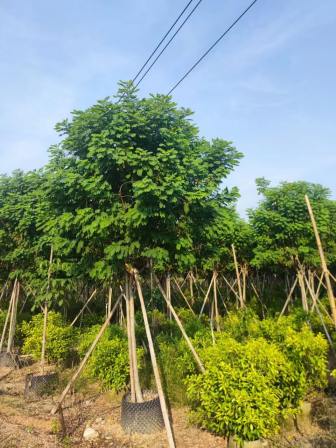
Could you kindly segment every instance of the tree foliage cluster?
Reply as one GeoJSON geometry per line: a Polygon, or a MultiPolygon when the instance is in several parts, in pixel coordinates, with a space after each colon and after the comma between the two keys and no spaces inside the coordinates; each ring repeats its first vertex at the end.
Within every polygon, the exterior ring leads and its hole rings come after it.
{"type": "Polygon", "coordinates": [[[321,186],[304,182],[284,183],[277,187],[271,187],[265,179],[257,179],[258,192],[263,196],[259,206],[248,213],[248,222],[241,219],[235,208],[238,190],[225,188],[222,183],[238,163],[242,156],[229,141],[217,138],[209,141],[199,136],[199,131],[191,119],[191,111],[177,106],[169,97],[160,94],[140,99],[131,84],[122,83],[115,101],[107,98],[84,111],[74,110],[72,118],[57,124],[56,129],[62,137],[60,143],[51,147],[49,163],[39,170],[25,173],[19,170],[0,177],[0,275],[4,281],[8,276],[18,276],[27,281],[37,300],[46,294],[46,276],[50,246],[54,249],[54,257],[51,295],[63,302],[72,279],[91,279],[96,282],[104,281],[123,272],[125,261],[142,269],[150,264],[159,271],[184,273],[192,268],[202,271],[232,269],[231,243],[236,245],[240,260],[249,264],[252,269],[277,271],[294,267],[297,259],[312,268],[319,264],[314,238],[304,200],[305,193],[310,197],[330,263],[336,263],[336,203],[329,198],[329,191],[321,186]]]}

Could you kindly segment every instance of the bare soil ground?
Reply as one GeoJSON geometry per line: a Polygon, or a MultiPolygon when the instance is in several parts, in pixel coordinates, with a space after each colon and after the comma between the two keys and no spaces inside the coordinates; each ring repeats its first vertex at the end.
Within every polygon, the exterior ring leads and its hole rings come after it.
{"type": "MultiPolygon", "coordinates": [[[[51,416],[50,411],[57,400],[61,389],[46,397],[25,400],[24,395],[25,378],[28,373],[40,374],[35,365],[17,370],[0,368],[0,448],[68,448],[72,447],[89,448],[111,447],[116,448],[162,448],[167,447],[166,437],[164,431],[149,436],[137,435],[126,435],[120,425],[120,397],[114,396],[108,393],[101,393],[97,388],[86,389],[84,393],[71,394],[66,400],[63,407],[66,435],[62,438],[62,429],[58,416],[51,416]],[[99,434],[99,438],[93,442],[83,440],[83,433],[86,427],[94,428],[99,434]]],[[[282,434],[270,441],[270,446],[276,448],[312,448],[336,448],[336,399],[318,398],[314,407],[314,425],[306,429],[303,434],[296,430],[282,434]]],[[[177,448],[224,448],[228,445],[223,438],[217,437],[188,423],[187,408],[172,408],[172,415],[173,425],[177,448]]]]}

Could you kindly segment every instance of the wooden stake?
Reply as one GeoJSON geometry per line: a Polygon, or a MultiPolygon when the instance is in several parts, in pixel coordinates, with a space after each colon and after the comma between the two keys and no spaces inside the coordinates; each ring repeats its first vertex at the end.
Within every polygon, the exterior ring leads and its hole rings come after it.
{"type": "MultiPolygon", "coordinates": [[[[46,344],[47,332],[48,309],[48,302],[49,301],[45,300],[43,312],[44,314],[43,333],[42,340],[41,361],[41,368],[42,374],[44,373],[45,361],[46,344]]],[[[50,250],[49,265],[48,272],[47,293],[48,294],[50,289],[51,271],[53,259],[53,247],[51,246],[50,250]]]]}
{"type": "Polygon", "coordinates": [[[307,195],[305,195],[305,199],[308,210],[312,224],[315,236],[320,258],[321,262],[322,270],[324,274],[327,288],[327,292],[334,326],[336,327],[336,307],[335,300],[329,274],[329,272],[326,261],[321,241],[316,222],[314,214],[311,206],[310,201],[307,195]]]}
{"type": "Polygon", "coordinates": [[[10,317],[12,313],[13,302],[15,297],[17,279],[15,279],[10,301],[9,303],[8,310],[5,321],[2,333],[0,344],[0,354],[2,351],[4,342],[8,324],[10,317]]]}
{"type": "Polygon", "coordinates": [[[170,308],[172,314],[176,322],[179,327],[182,334],[186,341],[189,348],[192,353],[197,364],[201,372],[204,373],[205,371],[203,364],[200,359],[189,338],[184,329],[183,325],[171,304],[168,301],[164,291],[158,279],[155,274],[153,274],[159,289],[167,304],[170,308]]]}
{"type": "Polygon", "coordinates": [[[283,308],[279,316],[279,319],[283,315],[291,299],[293,293],[297,284],[298,280],[297,276],[296,278],[289,293],[283,308]]]}
{"type": "Polygon", "coordinates": [[[60,398],[58,402],[51,411],[52,415],[56,413],[63,402],[67,394],[79,376],[86,364],[89,358],[107,327],[121,299],[122,295],[120,295],[113,307],[108,317],[102,326],[99,332],[87,352],[74,375],[72,377],[63,391],[60,398]]]}
{"type": "Polygon", "coordinates": [[[220,331],[219,318],[218,304],[217,295],[217,279],[218,275],[216,271],[214,271],[213,289],[214,299],[214,306],[216,327],[216,331],[220,331]]]}
{"type": "Polygon", "coordinates": [[[17,313],[17,309],[19,294],[20,286],[18,281],[17,280],[16,284],[12,306],[11,313],[10,325],[8,338],[7,349],[7,353],[12,353],[16,324],[17,313]]]}
{"type": "MultiPolygon", "coordinates": [[[[222,277],[226,283],[227,285],[234,294],[236,298],[240,303],[240,298],[236,291],[233,288],[229,282],[225,277],[224,274],[222,277]]],[[[233,285],[235,285],[236,282],[237,284],[237,280],[236,279],[233,285]]]]}
{"type": "Polygon", "coordinates": [[[112,306],[112,288],[110,285],[108,295],[108,314],[110,314],[112,306]]]}
{"type": "MultiPolygon", "coordinates": [[[[175,444],[171,424],[169,419],[168,410],[166,403],[165,397],[163,391],[161,380],[158,367],[155,353],[154,346],[151,334],[145,305],[141,287],[138,276],[138,272],[134,269],[133,271],[137,289],[142,311],[146,332],[150,354],[158,393],[165,426],[167,435],[168,443],[170,448],[175,448],[175,444]]],[[[169,303],[167,299],[167,304],[169,303]]]]}
{"type": "MultiPolygon", "coordinates": [[[[171,302],[171,280],[169,271],[166,276],[166,296],[169,302],[170,304],[171,302]]],[[[172,317],[171,312],[169,306],[168,309],[168,316],[171,321],[172,319],[172,317]]]]}
{"type": "Polygon", "coordinates": [[[213,318],[214,312],[213,307],[214,309],[214,303],[211,304],[211,309],[210,324],[212,339],[213,345],[215,345],[215,339],[213,325],[213,318]]]}
{"type": "Polygon", "coordinates": [[[134,380],[135,394],[137,402],[143,402],[143,398],[141,390],[139,376],[137,360],[136,346],[135,325],[134,297],[132,287],[131,279],[130,277],[128,286],[129,286],[130,313],[130,320],[131,340],[132,356],[132,360],[134,380]]]}
{"type": "Polygon", "coordinates": [[[173,277],[173,280],[176,285],[177,288],[181,295],[185,301],[187,305],[193,314],[195,315],[195,313],[189,303],[187,299],[179,285],[175,277],[173,277]]]}
{"type": "Polygon", "coordinates": [[[85,303],[79,312],[71,323],[70,326],[73,326],[81,315],[92,299],[95,295],[97,291],[96,289],[95,289],[85,303]]]}
{"type": "Polygon", "coordinates": [[[200,317],[203,312],[204,308],[209,296],[211,289],[214,279],[214,274],[211,279],[211,281],[208,288],[205,298],[203,302],[201,310],[199,315],[200,317]]]}
{"type": "Polygon", "coordinates": [[[309,311],[308,306],[306,291],[303,278],[304,278],[304,275],[302,271],[298,271],[297,275],[300,288],[301,292],[301,296],[303,309],[306,313],[307,312],[309,311]]]}
{"type": "Polygon", "coordinates": [[[237,261],[235,249],[234,244],[231,245],[233,255],[235,268],[237,280],[239,294],[240,306],[242,309],[244,306],[244,301],[243,297],[241,284],[240,279],[239,269],[237,261]]]}
{"type": "Polygon", "coordinates": [[[190,295],[192,303],[194,303],[193,300],[194,300],[193,285],[193,277],[192,272],[189,272],[189,283],[190,295]]]}
{"type": "Polygon", "coordinates": [[[132,402],[136,402],[135,386],[134,373],[133,356],[132,349],[132,344],[131,323],[130,304],[130,300],[129,293],[130,295],[129,286],[129,276],[130,275],[126,274],[125,294],[126,306],[127,325],[128,347],[129,356],[130,374],[130,378],[131,400],[132,402]]]}

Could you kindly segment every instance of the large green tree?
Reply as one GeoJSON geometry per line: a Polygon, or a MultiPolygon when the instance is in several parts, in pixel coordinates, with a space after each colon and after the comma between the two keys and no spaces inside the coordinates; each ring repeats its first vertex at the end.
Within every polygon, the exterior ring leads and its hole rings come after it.
{"type": "Polygon", "coordinates": [[[140,100],[131,84],[122,83],[115,101],[106,99],[83,111],[73,111],[72,121],[66,120],[55,127],[63,136],[61,143],[51,148],[51,158],[47,170],[48,186],[46,193],[52,205],[53,213],[43,229],[53,235],[55,251],[63,254],[65,268],[74,275],[90,274],[94,278],[107,279],[127,262],[143,267],[151,258],[155,267],[162,270],[185,269],[194,264],[200,229],[204,226],[210,227],[236,195],[221,187],[223,180],[237,164],[241,156],[230,142],[220,139],[209,141],[199,136],[198,129],[191,120],[191,110],[177,107],[170,97],[157,94],[140,100]]]}

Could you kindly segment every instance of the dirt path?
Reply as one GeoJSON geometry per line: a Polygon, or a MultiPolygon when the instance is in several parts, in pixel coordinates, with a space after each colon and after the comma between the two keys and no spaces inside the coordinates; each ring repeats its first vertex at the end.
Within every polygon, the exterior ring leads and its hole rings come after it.
{"type": "MultiPolygon", "coordinates": [[[[25,377],[28,373],[36,372],[36,367],[32,366],[16,371],[0,369],[0,418],[1,422],[0,437],[0,448],[21,448],[92,447],[163,448],[167,447],[166,436],[164,431],[151,435],[126,435],[120,425],[120,399],[113,398],[107,393],[100,393],[85,397],[78,395],[69,397],[65,403],[63,412],[66,426],[67,437],[61,442],[58,436],[60,432],[60,424],[58,418],[50,415],[50,411],[54,404],[57,396],[25,401],[24,396],[25,377]],[[88,425],[99,433],[99,439],[93,442],[83,441],[83,432],[88,425]]],[[[172,409],[173,424],[177,447],[190,448],[224,448],[226,444],[223,438],[217,437],[188,424],[187,409],[183,408],[172,409]]]]}
{"type": "MultiPolygon", "coordinates": [[[[36,399],[24,400],[24,393],[25,378],[28,373],[36,372],[36,367],[32,366],[15,371],[0,369],[0,448],[68,448],[72,447],[87,448],[99,448],[103,447],[118,448],[167,448],[166,436],[164,431],[148,436],[134,435],[126,435],[120,425],[120,397],[115,397],[108,393],[100,393],[95,390],[87,390],[84,395],[78,393],[69,397],[64,404],[64,417],[66,428],[66,437],[61,440],[61,427],[58,417],[49,415],[58,395],[36,399]],[[94,428],[100,436],[97,440],[90,442],[83,440],[83,434],[86,427],[94,428]]],[[[321,398],[316,407],[315,423],[304,435],[296,431],[275,438],[269,445],[273,448],[336,448],[336,399],[332,398],[327,399],[321,398]]],[[[177,448],[226,448],[227,444],[223,438],[217,437],[188,424],[187,408],[174,408],[172,412],[173,425],[177,448]]]]}

